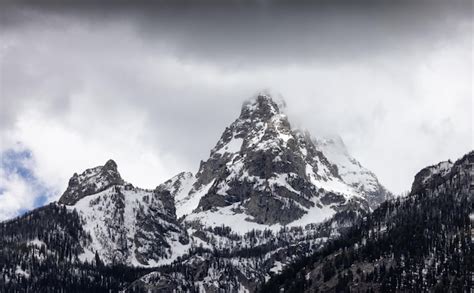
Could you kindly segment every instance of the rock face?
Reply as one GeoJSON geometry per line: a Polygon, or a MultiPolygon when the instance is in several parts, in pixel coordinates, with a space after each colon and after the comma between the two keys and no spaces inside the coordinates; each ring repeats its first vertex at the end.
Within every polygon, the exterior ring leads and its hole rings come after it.
{"type": "MultiPolygon", "coordinates": [[[[198,206],[198,211],[208,211],[217,207],[232,207],[233,211],[245,213],[251,220],[261,224],[288,224],[302,217],[309,209],[324,205],[319,199],[325,195],[324,191],[317,188],[333,184],[337,188],[348,190],[334,167],[321,152],[316,149],[309,136],[292,130],[288,120],[271,97],[261,94],[254,100],[243,105],[240,117],[226,129],[206,162],[202,163],[196,176],[198,180],[193,187],[197,190],[202,189],[206,186],[210,186],[209,190],[201,199],[198,206]]],[[[344,197],[340,202],[325,202],[328,204],[346,202],[344,197]]]]}
{"type": "Polygon", "coordinates": [[[195,187],[197,189],[210,185],[210,189],[201,199],[198,206],[198,211],[207,211],[213,208],[231,206],[236,210],[242,210],[256,222],[262,224],[287,224],[301,217],[305,211],[316,204],[311,200],[320,193],[310,181],[313,174],[315,180],[338,178],[337,170],[329,164],[324,156],[318,152],[306,137],[292,131],[286,116],[280,112],[278,105],[269,97],[265,95],[259,95],[255,101],[245,104],[242,109],[240,117],[226,129],[215,147],[211,152],[210,158],[200,166],[195,187]]]}
{"type": "Polygon", "coordinates": [[[450,161],[445,161],[425,168],[416,174],[412,186],[411,194],[426,194],[430,195],[449,191],[450,192],[455,194],[464,193],[474,194],[474,151],[472,151],[453,163],[450,161]]]}
{"type": "Polygon", "coordinates": [[[88,169],[79,175],[76,172],[69,181],[68,187],[59,200],[59,203],[67,205],[72,205],[84,197],[93,194],[100,192],[116,184],[123,184],[124,182],[117,170],[117,164],[112,160],[108,160],[104,166],[100,166],[88,169]]]}
{"type": "Polygon", "coordinates": [[[170,262],[183,253],[189,241],[188,237],[177,221],[173,196],[166,190],[148,190],[135,187],[125,182],[121,177],[114,161],[110,160],[105,165],[86,170],[80,175],[74,174],[67,189],[59,201],[60,204],[66,205],[69,210],[77,212],[81,220],[83,229],[90,235],[90,241],[84,241],[83,245],[84,253],[79,256],[82,260],[92,260],[96,253],[105,264],[127,264],[137,266],[153,266],[163,263],[170,262]]]}

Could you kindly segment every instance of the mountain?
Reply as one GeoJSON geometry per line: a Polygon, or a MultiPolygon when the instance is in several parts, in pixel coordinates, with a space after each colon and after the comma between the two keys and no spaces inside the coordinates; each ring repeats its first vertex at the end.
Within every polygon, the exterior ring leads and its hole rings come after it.
{"type": "Polygon", "coordinates": [[[277,230],[284,226],[303,226],[307,224],[320,222],[343,210],[353,210],[363,214],[383,201],[388,192],[380,184],[374,174],[364,168],[344,150],[333,148],[311,137],[308,133],[292,128],[281,108],[269,95],[262,93],[242,106],[240,115],[223,133],[207,160],[201,163],[198,171],[194,177],[189,173],[183,173],[171,179],[159,188],[168,190],[175,196],[178,216],[185,216],[185,221],[211,227],[219,226],[223,224],[232,228],[235,232],[244,233],[254,229],[270,229],[277,230]],[[339,159],[345,155],[349,163],[339,159]],[[326,153],[332,156],[330,160],[326,153]],[[178,189],[173,185],[180,185],[178,189]],[[339,169],[343,171],[341,176],[339,169]]]}
{"type": "Polygon", "coordinates": [[[266,94],[260,94],[243,104],[239,117],[225,129],[207,160],[201,162],[197,173],[183,172],[160,184],[153,190],[138,188],[122,179],[116,163],[110,159],[103,165],[88,169],[80,174],[74,174],[59,201],[0,224],[0,271],[4,274],[0,281],[0,291],[71,292],[98,291],[155,292],[255,292],[264,283],[297,261],[311,256],[365,217],[384,200],[388,193],[378,181],[375,175],[363,167],[348,153],[341,140],[314,138],[307,132],[292,128],[282,106],[266,94]]]}
{"type": "Polygon", "coordinates": [[[73,175],[66,190],[57,203],[53,203],[41,210],[34,211],[16,219],[3,223],[3,228],[13,233],[9,227],[25,227],[26,231],[19,229],[16,242],[27,246],[31,243],[35,243],[40,246],[45,245],[46,249],[58,249],[48,243],[52,234],[57,231],[48,231],[47,227],[51,224],[40,221],[35,227],[31,227],[32,231],[28,231],[27,224],[41,212],[45,218],[50,218],[55,224],[56,228],[66,233],[62,237],[75,239],[70,257],[72,262],[93,262],[98,258],[105,264],[117,264],[135,266],[154,266],[171,262],[186,251],[189,245],[189,239],[186,232],[177,221],[173,197],[168,191],[148,190],[135,187],[122,179],[114,161],[110,160],[104,165],[89,169],[80,174],[73,175]],[[56,214],[71,218],[63,220],[57,221],[56,214]],[[27,235],[20,235],[23,231],[27,235]]]}
{"type": "Polygon", "coordinates": [[[80,175],[74,174],[70,180],[67,189],[57,203],[66,205],[68,210],[77,212],[80,218],[83,229],[91,237],[91,241],[83,246],[84,252],[78,257],[82,260],[92,261],[97,253],[103,262],[126,264],[137,266],[155,266],[161,263],[170,262],[185,251],[189,240],[186,233],[177,222],[173,196],[167,191],[149,190],[138,188],[124,181],[118,172],[116,163],[110,159],[105,165],[86,170],[80,175]]]}
{"type": "Polygon", "coordinates": [[[472,286],[473,257],[472,226],[474,219],[474,150],[453,163],[448,161],[422,169],[415,177],[410,194],[405,198],[396,199],[385,202],[364,220],[354,226],[350,231],[311,256],[307,257],[288,267],[286,271],[267,282],[261,291],[266,292],[335,292],[345,291],[380,292],[468,292],[472,286]]]}

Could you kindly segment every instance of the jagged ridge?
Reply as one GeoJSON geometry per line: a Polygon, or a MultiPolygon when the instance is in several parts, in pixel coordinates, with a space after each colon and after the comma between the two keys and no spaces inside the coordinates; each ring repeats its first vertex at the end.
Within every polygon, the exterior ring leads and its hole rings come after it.
{"type": "Polygon", "coordinates": [[[100,192],[116,184],[124,184],[124,182],[117,170],[117,164],[112,160],[108,160],[105,165],[92,168],[85,170],[80,176],[76,173],[70,178],[68,186],[66,190],[60,198],[59,203],[68,205],[72,205],[84,197],[93,194],[100,192]]]}

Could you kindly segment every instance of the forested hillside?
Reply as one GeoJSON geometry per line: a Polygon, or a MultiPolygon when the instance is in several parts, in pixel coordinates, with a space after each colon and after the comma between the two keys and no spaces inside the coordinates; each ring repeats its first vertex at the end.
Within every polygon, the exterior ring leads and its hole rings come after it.
{"type": "Polygon", "coordinates": [[[416,175],[411,194],[404,198],[387,201],[342,237],[331,242],[322,250],[307,258],[302,259],[279,275],[273,278],[262,287],[261,292],[301,292],[422,292],[426,291],[443,292],[467,292],[472,288],[473,256],[472,232],[474,187],[472,179],[472,166],[474,162],[474,152],[471,152],[455,163],[444,162],[424,169],[416,175]]]}

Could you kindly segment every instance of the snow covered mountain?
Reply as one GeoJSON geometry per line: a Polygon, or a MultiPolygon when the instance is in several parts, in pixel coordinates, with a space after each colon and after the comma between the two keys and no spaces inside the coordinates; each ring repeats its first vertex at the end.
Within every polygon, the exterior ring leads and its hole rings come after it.
{"type": "Polygon", "coordinates": [[[54,292],[62,292],[66,289],[86,291],[104,288],[114,291],[123,290],[133,292],[165,292],[177,289],[186,292],[254,292],[266,281],[299,259],[309,256],[366,216],[385,198],[388,193],[378,181],[375,175],[350,156],[341,140],[313,138],[309,133],[292,128],[280,105],[267,94],[260,94],[243,104],[239,117],[226,128],[207,159],[200,163],[198,173],[182,172],[151,190],[138,188],[122,179],[114,161],[110,160],[104,164],[73,175],[66,190],[57,202],[0,225],[0,259],[9,264],[0,267],[10,279],[1,284],[0,288],[25,286],[33,290],[49,279],[60,280],[49,287],[54,292]]]}
{"type": "Polygon", "coordinates": [[[101,260],[106,264],[117,263],[138,266],[153,266],[171,262],[187,250],[189,240],[186,233],[179,224],[176,218],[174,200],[169,191],[147,190],[135,187],[122,179],[114,161],[110,160],[104,165],[85,170],[81,175],[74,174],[70,180],[67,188],[58,203],[66,205],[68,210],[77,212],[84,230],[90,237],[87,241],[83,241],[83,253],[78,257],[83,261],[92,261],[97,253],[101,260]]]}
{"type": "Polygon", "coordinates": [[[225,225],[240,233],[244,233],[252,229],[279,229],[283,226],[303,226],[310,223],[319,223],[340,211],[349,210],[368,212],[370,206],[374,207],[384,200],[386,191],[380,184],[374,174],[364,168],[348,154],[346,150],[332,141],[316,140],[307,133],[296,129],[292,129],[287,117],[276,102],[268,94],[260,94],[255,98],[243,104],[240,115],[224,132],[215,147],[211,150],[209,159],[202,162],[195,176],[189,173],[181,173],[158,188],[168,190],[175,198],[178,217],[185,216],[185,221],[197,223],[212,227],[225,225]]]}

